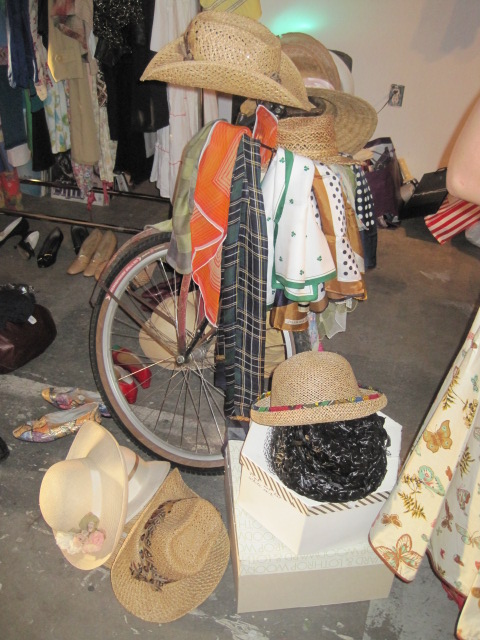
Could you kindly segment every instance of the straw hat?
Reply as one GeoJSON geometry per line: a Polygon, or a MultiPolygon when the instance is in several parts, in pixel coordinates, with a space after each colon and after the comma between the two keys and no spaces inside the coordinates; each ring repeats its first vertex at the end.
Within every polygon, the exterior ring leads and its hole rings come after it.
{"type": "Polygon", "coordinates": [[[220,581],[227,567],[230,551],[228,534],[219,513],[211,503],[201,498],[184,484],[179,471],[175,469],[170,474],[133,526],[118,554],[111,570],[112,587],[119,602],[131,613],[150,622],[164,623],[178,619],[201,604],[214,590],[220,581]]]}
{"type": "MultiPolygon", "coordinates": [[[[324,113],[334,115],[336,139],[339,151],[354,155],[370,140],[376,128],[378,118],[374,107],[365,100],[340,90],[341,84],[336,64],[331,54],[323,45],[307,34],[292,33],[282,35],[281,40],[282,51],[291,58],[303,79],[309,100],[324,113]],[[315,47],[309,52],[305,43],[312,40],[316,42],[315,47]],[[335,71],[332,71],[332,64],[335,71]]],[[[288,115],[302,115],[291,112],[287,110],[288,115]]]]}
{"type": "Polygon", "coordinates": [[[315,116],[299,116],[280,119],[278,123],[277,138],[277,145],[295,153],[325,164],[355,164],[357,161],[350,157],[339,155],[335,135],[334,116],[330,114],[315,116]]]}
{"type": "Polygon", "coordinates": [[[300,72],[302,78],[315,77],[320,77],[328,81],[334,90],[341,90],[341,82],[336,63],[328,49],[319,41],[315,38],[305,33],[295,32],[292,32],[281,35],[280,39],[282,51],[290,58],[300,72]]]}
{"type": "Polygon", "coordinates": [[[128,481],[128,502],[127,507],[126,522],[128,522],[138,514],[152,498],[155,493],[164,481],[170,470],[170,463],[165,461],[153,461],[147,462],[138,456],[138,454],[126,447],[120,446],[121,451],[125,462],[128,481]]]}
{"type": "Polygon", "coordinates": [[[141,80],[159,80],[172,84],[213,90],[281,104],[307,110],[311,108],[301,76],[292,61],[282,52],[279,39],[266,27],[255,20],[229,12],[210,11],[200,13],[192,20],[183,36],[169,43],[156,54],[143,73],[141,80]]]}
{"type": "Polygon", "coordinates": [[[310,351],[297,354],[286,360],[277,367],[273,374],[271,392],[262,395],[251,409],[251,419],[257,424],[276,426],[297,426],[327,422],[345,421],[365,417],[379,411],[387,405],[387,397],[378,391],[359,387],[351,367],[347,360],[338,354],[330,352],[317,352],[310,351]]]}
{"type": "Polygon", "coordinates": [[[47,470],[41,483],[39,499],[41,512],[46,522],[52,529],[57,543],[66,559],[74,566],[80,569],[89,570],[96,568],[105,562],[116,547],[124,526],[127,512],[127,477],[124,459],[120,448],[114,437],[100,425],[93,421],[87,421],[79,429],[65,459],[55,464],[47,470]]]}

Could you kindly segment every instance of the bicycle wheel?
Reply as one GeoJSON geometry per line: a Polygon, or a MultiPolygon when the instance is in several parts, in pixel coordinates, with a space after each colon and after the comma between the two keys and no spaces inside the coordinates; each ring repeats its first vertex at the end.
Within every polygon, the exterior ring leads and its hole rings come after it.
{"type": "MultiPolygon", "coordinates": [[[[90,337],[90,354],[95,381],[116,422],[152,453],[182,466],[204,469],[220,469],[224,464],[222,449],[225,443],[226,427],[223,411],[223,391],[214,385],[215,328],[209,325],[199,333],[202,316],[202,302],[200,294],[190,279],[175,272],[165,261],[169,236],[150,230],[138,235],[121,248],[106,275],[92,314],[90,337]],[[135,402],[122,389],[130,374],[113,361],[120,348],[128,362],[138,364],[137,379],[148,378],[143,385],[137,383],[137,396],[135,402]],[[191,352],[185,359],[185,349],[190,345],[191,352]]],[[[276,364],[293,353],[293,345],[288,333],[286,341],[281,332],[269,329],[267,338],[266,375],[270,374],[276,364]]]]}

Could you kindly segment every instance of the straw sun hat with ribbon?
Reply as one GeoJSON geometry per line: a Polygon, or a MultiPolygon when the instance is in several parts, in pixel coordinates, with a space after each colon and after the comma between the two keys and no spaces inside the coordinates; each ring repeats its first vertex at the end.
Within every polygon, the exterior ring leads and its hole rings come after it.
{"type": "Polygon", "coordinates": [[[179,470],[175,469],[170,474],[132,527],[119,551],[111,570],[112,587],[118,600],[129,612],[149,622],[165,623],[178,619],[201,604],[214,591],[226,570],[230,553],[229,537],[218,511],[211,503],[201,498],[183,483],[179,470]]]}
{"type": "Polygon", "coordinates": [[[340,81],[334,60],[329,51],[316,39],[306,34],[300,33],[286,33],[280,39],[282,50],[292,60],[303,79],[309,99],[318,108],[324,113],[333,114],[337,146],[340,152],[347,153],[353,155],[360,151],[371,138],[375,130],[378,119],[375,109],[365,100],[340,90],[340,81]]]}
{"type": "Polygon", "coordinates": [[[350,156],[340,155],[337,147],[334,122],[334,116],[330,114],[317,115],[313,115],[283,118],[278,121],[277,140],[277,145],[300,155],[325,164],[354,164],[358,162],[350,156]]]}
{"type": "Polygon", "coordinates": [[[279,39],[266,27],[255,20],[234,13],[215,11],[201,12],[192,20],[183,36],[169,43],[156,54],[144,71],[141,80],[158,80],[177,85],[207,89],[290,106],[309,111],[312,107],[308,100],[304,84],[296,67],[287,55],[282,52],[279,39]]]}
{"type": "Polygon", "coordinates": [[[79,429],[65,459],[51,466],[44,475],[41,485],[39,499],[41,513],[46,522],[52,529],[57,543],[66,559],[75,567],[85,570],[91,570],[103,564],[114,550],[119,540],[126,520],[128,484],[125,462],[120,447],[113,436],[99,424],[93,421],[87,421],[79,429]]]}
{"type": "Polygon", "coordinates": [[[330,352],[317,352],[309,351],[297,354],[281,363],[273,372],[271,392],[261,396],[251,409],[251,419],[258,424],[272,426],[297,426],[328,422],[348,421],[368,416],[384,408],[388,402],[385,395],[372,389],[360,388],[350,365],[346,359],[338,354],[330,352]]]}

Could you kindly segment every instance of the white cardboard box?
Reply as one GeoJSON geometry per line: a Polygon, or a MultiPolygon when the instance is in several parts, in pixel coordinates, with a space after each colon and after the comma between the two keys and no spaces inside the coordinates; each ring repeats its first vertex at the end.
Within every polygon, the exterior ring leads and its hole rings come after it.
{"type": "Polygon", "coordinates": [[[239,505],[294,552],[300,554],[309,554],[331,548],[336,548],[366,543],[371,525],[397,480],[401,440],[401,426],[385,415],[385,428],[391,439],[387,461],[387,472],[378,490],[361,500],[344,503],[318,502],[302,496],[286,487],[276,475],[268,469],[264,451],[264,446],[270,430],[275,427],[268,427],[251,422],[248,434],[243,446],[240,459],[242,469],[239,496],[239,505]]]}
{"type": "Polygon", "coordinates": [[[233,441],[228,444],[226,452],[225,487],[231,545],[231,553],[237,599],[237,613],[335,604],[379,599],[389,597],[394,575],[375,554],[366,540],[359,545],[324,551],[309,555],[298,555],[294,553],[239,505],[238,498],[241,469],[239,458],[242,442],[233,441]]]}

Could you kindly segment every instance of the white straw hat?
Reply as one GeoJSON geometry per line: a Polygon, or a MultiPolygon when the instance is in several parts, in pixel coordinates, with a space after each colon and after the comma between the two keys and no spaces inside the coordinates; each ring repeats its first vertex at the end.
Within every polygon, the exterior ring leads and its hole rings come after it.
{"type": "Polygon", "coordinates": [[[109,557],[117,545],[125,523],[127,510],[127,474],[124,460],[120,447],[113,436],[99,424],[93,421],[87,421],[79,429],[65,459],[51,466],[45,474],[41,484],[39,499],[41,512],[46,522],[52,529],[57,543],[67,561],[79,569],[90,570],[102,565],[109,557]]]}

